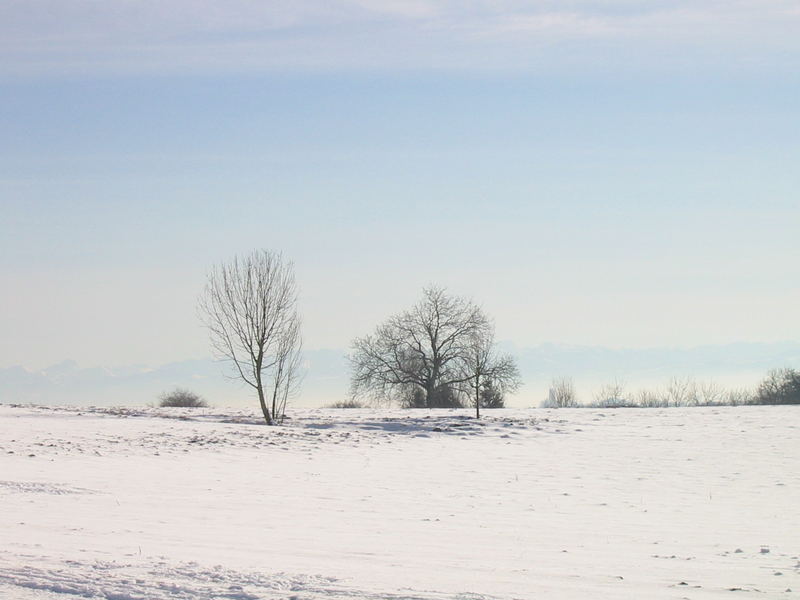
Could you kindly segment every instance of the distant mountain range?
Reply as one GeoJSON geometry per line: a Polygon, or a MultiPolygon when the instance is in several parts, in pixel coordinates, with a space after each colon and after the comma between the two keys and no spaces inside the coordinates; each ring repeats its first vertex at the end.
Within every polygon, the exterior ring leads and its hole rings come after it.
{"type": "MultiPolygon", "coordinates": [[[[74,360],[66,360],[39,371],[30,370],[20,366],[0,369],[0,403],[79,404],[113,405],[122,404],[148,404],[157,402],[159,394],[177,387],[189,388],[207,398],[212,404],[225,405],[238,404],[251,398],[251,389],[239,381],[225,376],[229,371],[226,365],[211,358],[204,358],[174,362],[158,366],[136,365],[117,367],[80,367],[74,360]]],[[[305,377],[301,399],[304,405],[322,404],[340,399],[346,394],[348,370],[345,352],[336,350],[316,350],[305,353],[305,377]]]]}
{"type": "MultiPolygon", "coordinates": [[[[619,349],[551,344],[520,348],[506,343],[502,348],[516,357],[526,385],[511,404],[522,406],[539,405],[553,377],[568,376],[574,378],[579,394],[589,393],[593,386],[616,379],[632,385],[660,385],[673,376],[712,379],[724,385],[752,385],[771,368],[787,366],[800,367],[800,342],[744,343],[688,348],[619,349]]],[[[80,367],[75,361],[67,360],[39,371],[32,371],[20,366],[0,368],[0,403],[23,403],[96,405],[141,404],[155,403],[159,394],[175,387],[184,387],[200,393],[215,405],[234,405],[252,401],[251,391],[241,383],[224,377],[225,365],[208,358],[174,362],[155,367],[142,365],[118,367],[80,367]]],[[[301,406],[323,405],[347,397],[348,367],[345,350],[328,349],[307,351],[305,355],[305,378],[301,397],[295,402],[301,406]]]]}
{"type": "Polygon", "coordinates": [[[517,348],[512,345],[504,345],[505,349],[517,357],[523,373],[530,377],[549,377],[565,375],[577,378],[637,377],[652,378],[679,376],[709,377],[730,375],[747,371],[765,372],[771,368],[800,364],[800,342],[784,342],[780,343],[738,343],[723,345],[710,345],[687,348],[614,349],[603,347],[575,346],[548,344],[533,347],[517,348]]]}

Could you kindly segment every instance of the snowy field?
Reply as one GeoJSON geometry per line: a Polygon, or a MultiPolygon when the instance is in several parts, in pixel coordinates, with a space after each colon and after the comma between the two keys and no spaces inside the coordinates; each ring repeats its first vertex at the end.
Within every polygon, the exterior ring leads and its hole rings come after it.
{"type": "Polygon", "coordinates": [[[800,597],[800,407],[763,407],[620,410],[491,410],[479,423],[461,411],[296,410],[283,428],[261,426],[255,412],[228,410],[39,408],[4,406],[0,408],[0,592],[2,600],[101,598],[109,600],[218,599],[343,599],[390,600],[773,598],[800,597]]]}

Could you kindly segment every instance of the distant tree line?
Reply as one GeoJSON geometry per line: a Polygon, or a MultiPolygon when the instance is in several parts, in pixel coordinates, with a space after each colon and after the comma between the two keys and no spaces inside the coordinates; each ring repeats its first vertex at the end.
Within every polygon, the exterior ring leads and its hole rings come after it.
{"type": "Polygon", "coordinates": [[[770,370],[755,390],[739,389],[726,389],[712,382],[697,381],[691,378],[671,378],[665,388],[652,390],[644,389],[629,393],[622,382],[617,381],[604,385],[594,393],[592,400],[583,404],[578,400],[572,380],[566,377],[553,380],[548,397],[542,403],[542,407],[549,408],[587,407],[592,408],[612,408],[635,407],[639,408],[660,407],[767,405],[800,404],[800,371],[792,368],[770,370]]]}

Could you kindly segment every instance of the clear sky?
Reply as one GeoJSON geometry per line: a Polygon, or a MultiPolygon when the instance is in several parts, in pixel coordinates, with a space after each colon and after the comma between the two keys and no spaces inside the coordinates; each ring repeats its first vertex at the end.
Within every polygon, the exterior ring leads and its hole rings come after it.
{"type": "Polygon", "coordinates": [[[496,318],[499,338],[524,346],[550,342],[633,347],[800,339],[800,290],[800,8],[796,2],[773,0],[458,2],[416,0],[255,2],[13,0],[0,6],[0,365],[39,368],[69,357],[84,365],[157,364],[211,353],[194,308],[209,264],[257,247],[281,250],[296,262],[308,348],[344,348],[386,316],[414,302],[422,286],[435,281],[478,301],[496,318]]]}

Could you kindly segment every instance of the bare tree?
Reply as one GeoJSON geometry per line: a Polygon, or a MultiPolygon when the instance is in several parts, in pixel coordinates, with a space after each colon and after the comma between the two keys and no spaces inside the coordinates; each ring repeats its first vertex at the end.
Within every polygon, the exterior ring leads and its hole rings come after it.
{"type": "Polygon", "coordinates": [[[576,396],[573,380],[569,377],[561,377],[553,379],[550,388],[548,398],[541,404],[545,408],[561,408],[574,407],[578,406],[576,396]]]}
{"type": "Polygon", "coordinates": [[[771,369],[760,383],[756,391],[755,400],[760,404],[778,404],[782,395],[783,381],[784,377],[780,369],[771,369]]]}
{"type": "Polygon", "coordinates": [[[354,340],[349,358],[352,369],[352,392],[354,396],[369,395],[377,399],[401,399],[410,394],[420,395],[424,407],[438,406],[438,398],[452,406],[453,393],[475,378],[475,374],[465,367],[470,364],[475,342],[491,336],[491,324],[481,309],[469,300],[448,294],[442,287],[424,288],[422,300],[411,309],[393,316],[379,326],[373,334],[354,340]]]}
{"type": "Polygon", "coordinates": [[[204,321],[210,332],[212,344],[217,356],[231,364],[234,375],[256,390],[265,420],[270,426],[282,420],[287,399],[293,394],[299,382],[301,345],[299,316],[297,310],[298,295],[292,264],[279,253],[261,250],[211,268],[200,306],[204,321]]]}
{"type": "Polygon", "coordinates": [[[624,383],[620,380],[615,379],[613,383],[607,384],[601,387],[599,391],[595,393],[592,406],[600,408],[614,408],[631,406],[632,402],[626,393],[624,383]]]}
{"type": "Polygon", "coordinates": [[[716,406],[724,403],[725,397],[725,390],[712,381],[700,381],[695,388],[695,404],[699,406],[716,406]]]}
{"type": "Polygon", "coordinates": [[[666,390],[666,405],[676,407],[697,405],[697,400],[696,385],[694,381],[691,377],[682,378],[676,377],[672,377],[669,381],[666,390]]]}
{"type": "Polygon", "coordinates": [[[476,332],[476,336],[464,358],[464,372],[471,376],[463,385],[471,397],[476,411],[476,418],[480,418],[480,410],[482,406],[489,408],[501,407],[503,395],[517,390],[521,384],[521,380],[517,366],[512,356],[498,353],[495,344],[493,327],[488,325],[476,332]]]}
{"type": "Polygon", "coordinates": [[[754,404],[754,394],[751,390],[744,388],[739,388],[737,389],[733,389],[723,393],[723,404],[731,406],[737,406],[750,404],[754,404]]]}
{"type": "Polygon", "coordinates": [[[758,404],[800,404],[800,371],[792,368],[784,368],[770,370],[767,375],[758,386],[754,400],[758,404]]]}
{"type": "Polygon", "coordinates": [[[654,391],[643,389],[637,392],[635,396],[635,403],[644,408],[649,408],[664,407],[668,406],[667,400],[663,396],[658,390],[654,391]]]}

